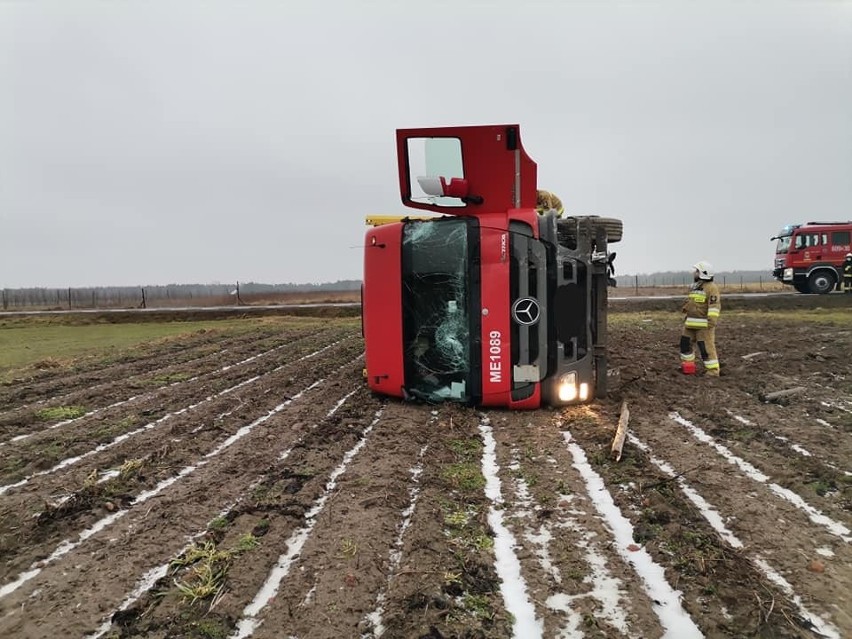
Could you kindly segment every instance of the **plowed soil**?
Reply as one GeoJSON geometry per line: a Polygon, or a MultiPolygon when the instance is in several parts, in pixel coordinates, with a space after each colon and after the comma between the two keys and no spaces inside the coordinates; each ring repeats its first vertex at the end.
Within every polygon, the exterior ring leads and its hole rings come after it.
{"type": "Polygon", "coordinates": [[[0,386],[0,637],[295,637],[306,639],[349,637],[850,637],[852,631],[852,316],[845,307],[822,316],[800,310],[726,313],[718,335],[723,377],[683,377],[677,370],[677,313],[621,312],[612,315],[610,397],[569,409],[520,412],[403,403],[370,395],[362,379],[363,345],[357,320],[326,318],[219,339],[200,334],[112,363],[54,372],[0,386]],[[611,460],[610,446],[624,404],[631,413],[622,460],[611,460]],[[46,420],[44,408],[80,407],[73,413],[46,420]]]}

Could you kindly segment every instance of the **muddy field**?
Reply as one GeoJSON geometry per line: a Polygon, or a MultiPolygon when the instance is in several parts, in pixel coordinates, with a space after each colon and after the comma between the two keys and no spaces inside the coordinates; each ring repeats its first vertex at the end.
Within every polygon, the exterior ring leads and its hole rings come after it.
{"type": "Polygon", "coordinates": [[[371,396],[362,381],[363,350],[358,319],[300,318],[269,324],[250,335],[219,339],[208,330],[179,341],[166,340],[144,355],[17,380],[0,388],[0,637],[295,637],[306,639],[349,637],[850,637],[852,628],[852,322],[835,310],[833,323],[793,313],[727,313],[719,331],[722,378],[682,377],[677,371],[677,315],[626,313],[613,315],[611,397],[584,407],[521,413],[404,404],[371,396]],[[631,410],[630,431],[621,462],[611,461],[609,449],[623,400],[631,410]],[[766,393],[799,387],[805,390],[776,401],[765,402],[766,393]]]}

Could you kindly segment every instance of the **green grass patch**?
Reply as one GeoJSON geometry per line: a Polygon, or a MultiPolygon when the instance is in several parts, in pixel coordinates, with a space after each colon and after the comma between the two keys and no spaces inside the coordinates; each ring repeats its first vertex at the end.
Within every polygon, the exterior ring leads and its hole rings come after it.
{"type": "Polygon", "coordinates": [[[225,626],[221,620],[208,618],[201,619],[194,623],[194,628],[198,635],[207,639],[226,639],[230,634],[230,629],[225,626]]]}
{"type": "Polygon", "coordinates": [[[210,530],[220,532],[225,530],[228,526],[230,522],[225,516],[218,516],[210,522],[209,527],[210,530]]]}
{"type": "Polygon", "coordinates": [[[178,382],[185,381],[191,377],[191,373],[177,372],[176,373],[164,374],[153,377],[148,381],[152,385],[163,386],[178,382]]]}
{"type": "Polygon", "coordinates": [[[241,554],[249,551],[259,546],[260,542],[256,536],[250,532],[241,535],[233,549],[233,554],[241,554]]]}
{"type": "Polygon", "coordinates": [[[482,490],[485,485],[485,479],[481,472],[479,464],[470,462],[462,462],[447,466],[442,471],[442,478],[457,489],[465,491],[473,491],[482,490]]]}
{"type": "Polygon", "coordinates": [[[476,439],[459,439],[449,441],[448,444],[449,448],[459,457],[463,459],[478,459],[481,453],[482,444],[476,439]]]}
{"type": "Polygon", "coordinates": [[[116,422],[104,422],[92,431],[93,438],[99,443],[112,440],[119,434],[132,429],[135,425],[137,421],[137,416],[128,416],[116,422]]]}
{"type": "Polygon", "coordinates": [[[58,407],[49,407],[41,409],[36,412],[36,417],[44,421],[59,421],[78,418],[86,413],[87,409],[81,406],[60,406],[58,407]]]}

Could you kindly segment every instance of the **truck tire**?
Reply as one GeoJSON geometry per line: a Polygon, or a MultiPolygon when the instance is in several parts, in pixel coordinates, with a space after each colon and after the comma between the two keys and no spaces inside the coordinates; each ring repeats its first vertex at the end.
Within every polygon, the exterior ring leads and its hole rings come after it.
{"type": "Polygon", "coordinates": [[[832,273],[826,270],[820,270],[811,274],[808,278],[808,284],[811,292],[817,294],[827,294],[834,290],[836,283],[836,278],[832,273]]]}
{"type": "Polygon", "coordinates": [[[608,243],[618,242],[622,239],[623,229],[623,223],[620,219],[596,216],[573,216],[557,220],[557,230],[560,243],[564,243],[568,245],[575,246],[577,242],[577,223],[586,220],[591,220],[592,225],[591,232],[593,238],[596,237],[598,228],[602,228],[606,231],[608,243]]]}
{"type": "Polygon", "coordinates": [[[810,294],[811,292],[809,285],[806,281],[796,281],[793,285],[796,291],[800,293],[806,294],[810,294]]]}

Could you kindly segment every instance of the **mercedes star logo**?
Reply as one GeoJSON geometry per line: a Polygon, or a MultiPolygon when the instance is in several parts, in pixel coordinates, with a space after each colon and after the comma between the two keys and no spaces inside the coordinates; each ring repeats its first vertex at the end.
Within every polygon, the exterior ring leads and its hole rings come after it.
{"type": "Polygon", "coordinates": [[[512,305],[512,313],[513,317],[518,324],[526,326],[533,326],[539,322],[541,313],[540,306],[537,300],[533,298],[528,297],[519,299],[512,305]]]}

